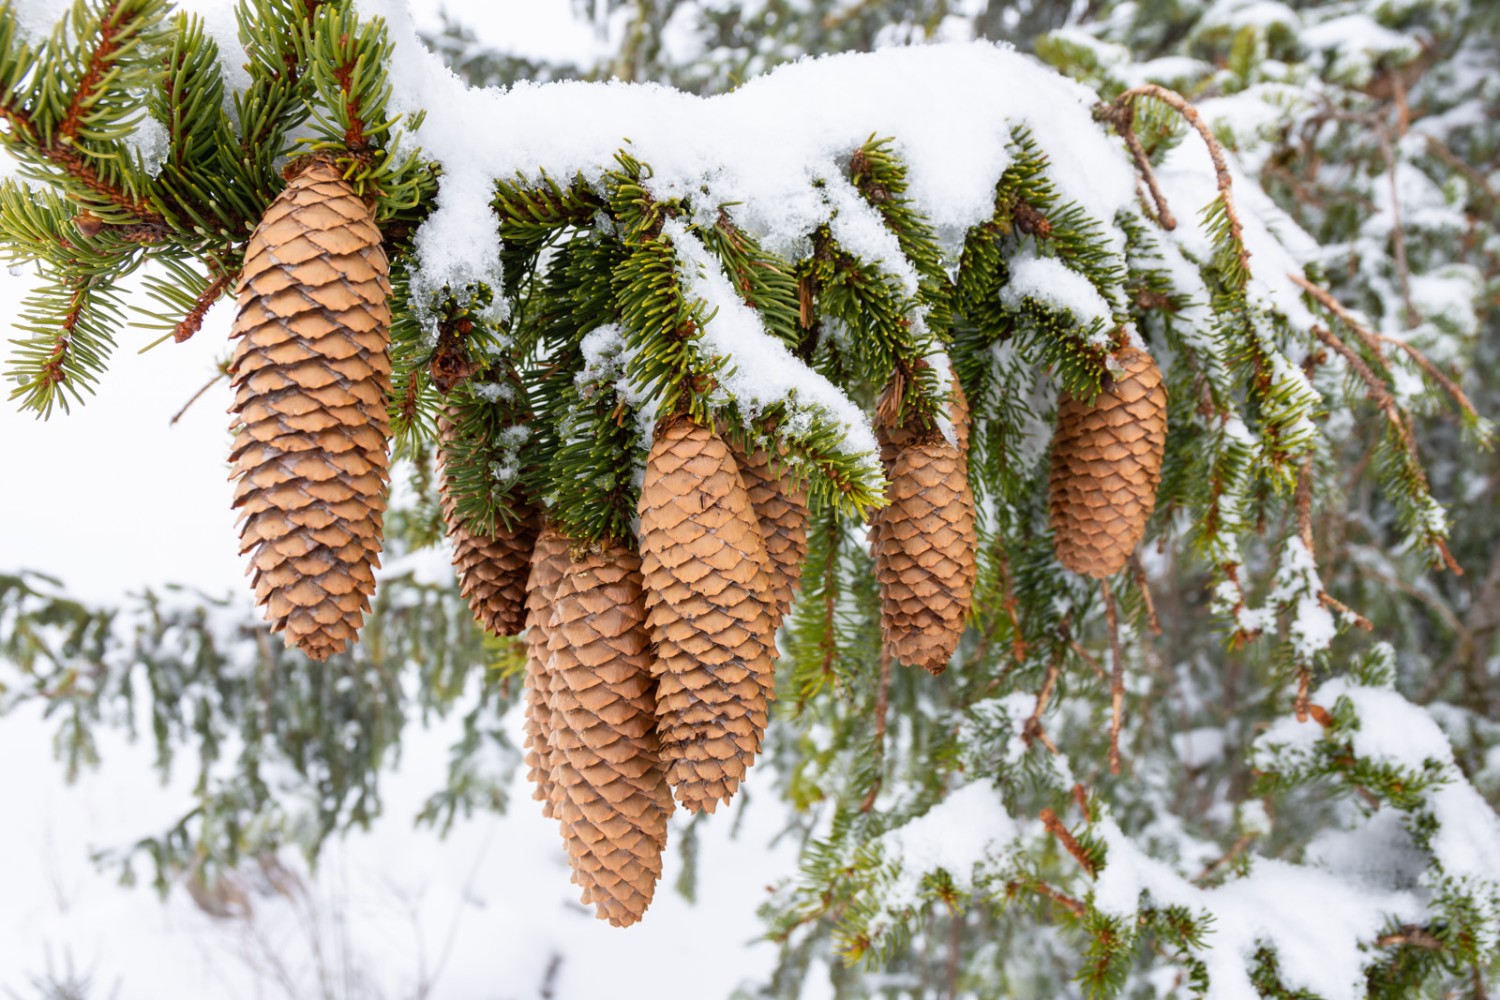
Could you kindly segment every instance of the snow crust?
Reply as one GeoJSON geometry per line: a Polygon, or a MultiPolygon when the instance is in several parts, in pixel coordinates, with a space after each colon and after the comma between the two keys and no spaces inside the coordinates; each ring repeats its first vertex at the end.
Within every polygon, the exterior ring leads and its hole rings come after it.
{"type": "Polygon", "coordinates": [[[831,56],[789,64],[728,94],[701,98],[660,86],[575,81],[482,90],[468,87],[420,43],[404,0],[360,0],[361,12],[386,19],[395,46],[390,70],[394,112],[428,114],[406,143],[445,166],[436,210],[417,235],[421,284],[431,287],[499,277],[498,239],[487,213],[477,211],[497,178],[550,176],[597,182],[622,147],[653,169],[646,186],[659,198],[690,195],[703,212],[726,206],[735,222],[782,255],[799,255],[810,232],[836,215],[840,238],[854,242],[847,249],[901,269],[886,227],[875,227],[843,172],[848,154],[872,137],[891,138],[909,170],[910,194],[956,254],[964,231],[991,214],[994,185],[1010,160],[1006,147],[1012,126],[1031,125],[1045,137],[1053,175],[1066,196],[1106,222],[1134,199],[1135,178],[1126,154],[1089,115],[1097,95],[1006,47],[984,43],[946,44],[831,56]]]}
{"type": "Polygon", "coordinates": [[[844,430],[840,450],[849,455],[874,455],[879,451],[867,418],[842,390],[796,358],[784,344],[766,331],[761,317],[743,301],[708,248],[677,218],[663,225],[663,234],[673,242],[682,264],[682,279],[685,293],[706,303],[710,317],[702,329],[703,344],[710,354],[733,358],[735,366],[722,374],[723,389],[740,405],[743,415],[751,419],[769,406],[786,403],[788,416],[785,426],[792,432],[804,431],[815,412],[823,412],[844,430]]]}

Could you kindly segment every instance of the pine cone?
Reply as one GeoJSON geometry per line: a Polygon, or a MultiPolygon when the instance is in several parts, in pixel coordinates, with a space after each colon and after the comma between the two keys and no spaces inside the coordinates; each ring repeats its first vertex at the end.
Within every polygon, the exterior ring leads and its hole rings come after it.
{"type": "Polygon", "coordinates": [[[1159,370],[1149,353],[1127,347],[1113,355],[1123,371],[1108,381],[1092,405],[1065,394],[1059,403],[1058,420],[1052,446],[1050,481],[1050,518],[1058,560],[1071,571],[1097,578],[1109,577],[1122,568],[1143,537],[1160,481],[1167,426],[1167,393],[1159,370]]]}
{"type": "Polygon", "coordinates": [[[548,645],[550,657],[553,779],[557,792],[555,799],[576,881],[583,889],[583,902],[594,904],[599,917],[618,927],[636,923],[650,904],[660,872],[673,800],[658,751],[654,691],[639,556],[617,544],[569,565],[557,584],[548,645]]]}
{"type": "Polygon", "coordinates": [[[799,584],[808,547],[807,534],[808,509],[805,489],[794,487],[791,476],[783,469],[779,474],[774,474],[769,453],[762,449],[747,455],[731,445],[731,450],[760,528],[770,563],[770,580],[773,622],[778,627],[788,610],[799,584]]]}
{"type": "Polygon", "coordinates": [[[527,583],[526,612],[527,669],[525,683],[525,759],[529,778],[534,785],[533,798],[542,801],[543,816],[555,818],[550,741],[553,727],[550,700],[552,686],[548,650],[551,617],[559,581],[570,562],[568,540],[558,531],[548,524],[541,529],[532,554],[530,575],[527,583]]]}
{"type": "MultiPolygon", "coordinates": [[[[968,481],[967,452],[970,424],[967,401],[955,376],[952,380],[950,415],[958,442],[957,448],[934,430],[923,433],[912,427],[878,425],[876,431],[889,484],[889,505],[875,512],[870,524],[876,576],[881,586],[883,639],[887,653],[895,660],[922,667],[935,675],[942,673],[961,639],[977,576],[977,534],[974,497],[968,481]]],[[[894,381],[884,392],[879,410],[893,413],[894,381]]]]}
{"type": "Polygon", "coordinates": [[[959,450],[937,434],[930,439],[911,444],[899,450],[890,472],[889,504],[876,524],[877,572],[882,598],[882,632],[888,653],[900,662],[921,666],[934,674],[942,673],[961,639],[977,575],[974,503],[959,450]]]}
{"type": "MultiPolygon", "coordinates": [[[[477,622],[489,633],[501,636],[519,635],[525,620],[526,583],[530,570],[530,559],[537,535],[535,511],[528,507],[517,512],[517,522],[512,530],[498,524],[494,537],[486,537],[471,531],[458,517],[456,498],[452,495],[445,469],[440,484],[443,513],[453,550],[453,563],[457,570],[462,594],[467,600],[477,622]]],[[[443,455],[457,430],[446,413],[439,416],[440,445],[439,462],[445,462],[443,455]]]]}
{"type": "Polygon", "coordinates": [[[373,571],[379,564],[388,467],[386,402],[390,391],[388,262],[371,211],[331,165],[319,162],[304,169],[271,204],[247,245],[232,336],[239,339],[230,368],[235,390],[232,461],[238,482],[234,504],[241,509],[241,553],[250,552],[254,589],[274,629],[316,661],[343,650],[356,636],[375,586],[373,571]]]}
{"type": "Polygon", "coordinates": [[[770,603],[769,561],[751,504],[727,444],[708,429],[683,419],[661,428],[649,456],[640,503],[640,537],[648,619],[658,655],[652,670],[658,677],[657,710],[661,752],[678,798],[691,811],[714,811],[720,801],[729,801],[760,750],[770,701],[774,694],[774,625],[770,603]]]}

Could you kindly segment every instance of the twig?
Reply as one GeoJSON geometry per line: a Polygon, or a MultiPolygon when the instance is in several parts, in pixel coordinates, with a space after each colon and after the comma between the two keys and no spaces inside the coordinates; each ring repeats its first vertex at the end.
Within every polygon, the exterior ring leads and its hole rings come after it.
{"type": "Polygon", "coordinates": [[[221,371],[201,387],[182,407],[169,421],[169,426],[178,423],[192,405],[200,398],[215,384],[220,380],[226,377],[227,372],[221,371]]]}
{"type": "Polygon", "coordinates": [[[1350,619],[1355,626],[1366,632],[1373,632],[1374,626],[1370,620],[1354,610],[1325,591],[1319,591],[1318,598],[1320,603],[1331,610],[1350,619]]]}
{"type": "Polygon", "coordinates": [[[1298,667],[1298,684],[1295,705],[1295,717],[1299,723],[1306,723],[1310,716],[1310,684],[1311,676],[1310,671],[1304,663],[1298,667]]]}
{"type": "Polygon", "coordinates": [[[1121,108],[1129,106],[1137,97],[1148,96],[1161,101],[1176,110],[1199,134],[1207,148],[1215,169],[1218,187],[1224,205],[1225,215],[1231,227],[1231,237],[1238,249],[1241,266],[1248,270],[1250,254],[1244,243],[1243,226],[1234,205],[1232,190],[1232,179],[1223,147],[1192,104],[1181,95],[1165,87],[1148,83],[1125,91],[1116,98],[1114,105],[1121,108]]]}
{"type": "Polygon", "coordinates": [[[1085,905],[1078,900],[1061,892],[1042,882],[1034,882],[1023,885],[1019,883],[1010,883],[1009,888],[1013,890],[1021,888],[1028,888],[1043,897],[1057,903],[1070,911],[1077,917],[1081,918],[1087,913],[1085,905]]]}
{"type": "Polygon", "coordinates": [[[194,304],[173,329],[174,342],[181,343],[189,339],[200,329],[208,311],[234,279],[230,274],[220,274],[194,299],[194,304]]]}
{"type": "Polygon", "coordinates": [[[1355,333],[1363,344],[1379,359],[1383,366],[1386,362],[1385,354],[1380,346],[1381,338],[1362,323],[1345,307],[1326,290],[1293,271],[1288,274],[1289,278],[1326,308],[1355,333]]]}
{"type": "Polygon", "coordinates": [[[1177,222],[1158,183],[1148,154],[1133,127],[1134,113],[1133,105],[1126,103],[1105,106],[1104,115],[1124,140],[1135,161],[1155,204],[1159,221],[1164,229],[1170,231],[1176,228],[1177,222]]]}
{"type": "Polygon", "coordinates": [[[1145,571],[1136,553],[1132,553],[1129,559],[1133,579],[1142,597],[1147,619],[1147,624],[1153,636],[1162,636],[1163,630],[1155,606],[1145,571]]]}
{"type": "Polygon", "coordinates": [[[1050,807],[1044,807],[1040,813],[1040,818],[1045,827],[1077,861],[1091,877],[1097,876],[1098,870],[1096,865],[1078,841],[1061,821],[1050,807]]]}
{"type": "Polygon", "coordinates": [[[1414,471],[1423,489],[1427,488],[1426,476],[1421,464],[1413,436],[1398,405],[1383,382],[1355,351],[1324,327],[1315,325],[1312,330],[1316,336],[1345,360],[1365,384],[1370,398],[1384,413],[1395,429],[1414,466],[1414,471]]]}
{"type": "Polygon", "coordinates": [[[1444,950],[1445,946],[1442,942],[1423,928],[1415,925],[1405,925],[1398,932],[1381,936],[1376,942],[1379,947],[1413,946],[1427,950],[1444,950]]]}
{"type": "Polygon", "coordinates": [[[1233,861],[1240,854],[1256,839],[1256,834],[1246,833],[1241,836],[1224,854],[1210,863],[1192,880],[1196,883],[1201,884],[1222,868],[1233,861]]]}
{"type": "Polygon", "coordinates": [[[1081,782],[1075,782],[1071,790],[1075,801],[1078,805],[1083,815],[1086,822],[1092,823],[1093,819],[1091,811],[1088,804],[1087,792],[1081,782]]]}
{"type": "Polygon", "coordinates": [[[1482,189],[1491,202],[1500,204],[1500,192],[1495,189],[1484,174],[1462,159],[1440,140],[1432,136],[1426,136],[1429,150],[1451,168],[1457,169],[1482,189]]]}
{"type": "Polygon", "coordinates": [[[875,735],[873,751],[876,771],[875,779],[860,808],[861,813],[868,813],[873,807],[883,784],[883,769],[885,746],[885,737],[888,723],[889,695],[892,668],[890,653],[883,647],[881,654],[881,670],[875,710],[875,735]]]}
{"type": "Polygon", "coordinates": [[[1060,645],[1049,663],[1042,688],[1038,694],[1033,712],[1023,725],[1022,740],[1029,746],[1037,739],[1054,755],[1061,754],[1048,735],[1041,721],[1041,716],[1051,699],[1058,677],[1062,656],[1062,649],[1060,645]]]}
{"type": "Polygon", "coordinates": [[[1429,377],[1440,384],[1454,399],[1457,404],[1472,418],[1477,419],[1478,413],[1460,386],[1415,346],[1403,340],[1385,335],[1377,334],[1377,338],[1382,342],[1392,344],[1407,353],[1429,377]]]}
{"type": "Polygon", "coordinates": [[[1110,773],[1119,775],[1121,766],[1119,740],[1123,726],[1124,664],[1119,635],[1117,611],[1114,596],[1107,580],[1101,580],[1108,628],[1112,661],[1111,684],[1111,714],[1109,760],[1110,773]]]}

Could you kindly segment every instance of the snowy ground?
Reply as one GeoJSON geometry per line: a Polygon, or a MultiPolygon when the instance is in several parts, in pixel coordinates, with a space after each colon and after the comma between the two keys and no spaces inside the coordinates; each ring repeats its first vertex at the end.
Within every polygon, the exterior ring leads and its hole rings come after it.
{"type": "MultiPolygon", "coordinates": [[[[249,918],[210,918],[180,888],[163,904],[148,887],[123,888],[90,857],[164,828],[192,805],[188,780],[159,783],[148,748],[106,733],[101,768],[69,787],[51,756],[51,727],[34,707],[0,718],[0,910],[0,996],[38,997],[31,981],[48,970],[93,980],[93,998],[133,999],[339,997],[448,1000],[533,997],[714,998],[768,972],[776,956],[754,914],[772,878],[795,870],[796,844],[784,841],[771,848],[777,810],[751,810],[732,840],[732,813],[702,827],[697,907],[671,890],[682,864],[674,847],[657,898],[644,924],[622,932],[599,922],[576,901],[555,824],[541,817],[519,774],[510,814],[459,822],[446,841],[410,823],[423,798],[442,781],[453,731],[411,731],[399,769],[385,783],[386,815],[372,830],[333,844],[316,874],[288,859],[306,892],[251,896],[249,918]]],[[[8,482],[0,491],[0,570],[37,569],[62,577],[70,594],[108,604],[140,586],[177,582],[219,594],[242,586],[226,466],[228,388],[220,381],[172,427],[170,417],[212,375],[215,358],[225,353],[230,307],[221,303],[196,339],[136,356],[145,334],[122,330],[114,368],[89,404],[43,423],[0,404],[0,465],[8,482]]],[[[481,39],[532,56],[561,58],[597,50],[593,29],[574,19],[568,0],[449,0],[448,10],[476,27],[481,39]]],[[[25,278],[0,274],[0,310],[12,315],[25,278]]],[[[773,797],[767,772],[750,780],[739,800],[773,797]]],[[[435,5],[417,4],[423,28],[439,25],[435,5]]]]}

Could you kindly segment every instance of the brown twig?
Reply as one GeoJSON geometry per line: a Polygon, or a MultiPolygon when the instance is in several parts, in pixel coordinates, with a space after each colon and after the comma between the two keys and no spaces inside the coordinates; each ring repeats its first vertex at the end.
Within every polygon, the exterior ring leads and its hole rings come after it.
{"type": "Polygon", "coordinates": [[[1310,717],[1310,688],[1311,674],[1306,665],[1298,665],[1298,683],[1295,704],[1295,717],[1299,723],[1306,723],[1310,717]]]}
{"type": "Polygon", "coordinates": [[[1203,883],[1219,870],[1229,864],[1251,844],[1256,838],[1255,834],[1245,833],[1222,855],[1208,864],[1193,880],[1197,884],[1203,883]]]}
{"type": "Polygon", "coordinates": [[[1098,870],[1096,865],[1088,855],[1080,843],[1061,821],[1050,807],[1044,807],[1040,813],[1040,818],[1045,827],[1077,861],[1091,877],[1097,876],[1098,870]]]}
{"type": "Polygon", "coordinates": [[[1092,823],[1093,819],[1088,802],[1087,792],[1081,782],[1075,782],[1071,790],[1074,799],[1083,815],[1086,822],[1092,823]]]}
{"type": "Polygon", "coordinates": [[[1013,891],[1020,888],[1027,888],[1045,898],[1061,905],[1077,917],[1082,918],[1087,912],[1085,905],[1080,901],[1053,888],[1045,883],[1037,882],[1023,884],[1019,883],[1009,883],[1008,887],[1013,891]]]}
{"type": "Polygon", "coordinates": [[[1427,950],[1443,950],[1446,946],[1438,939],[1423,928],[1415,925],[1405,925],[1398,932],[1381,936],[1376,943],[1381,947],[1413,946],[1427,950]]]}
{"type": "Polygon", "coordinates": [[[1457,155],[1440,140],[1432,136],[1427,136],[1426,139],[1429,150],[1451,168],[1458,170],[1482,189],[1491,202],[1500,204],[1500,192],[1495,189],[1483,173],[1457,155]]]}
{"type": "Polygon", "coordinates": [[[883,766],[889,707],[889,695],[892,669],[890,654],[882,647],[880,679],[875,709],[875,734],[873,752],[875,759],[876,773],[875,780],[860,807],[861,813],[868,813],[873,807],[883,784],[883,766]]]}
{"type": "Polygon", "coordinates": [[[200,329],[208,311],[234,279],[232,275],[222,274],[213,280],[207,288],[195,298],[194,304],[173,329],[173,340],[180,344],[191,338],[200,329]]]}
{"type": "Polygon", "coordinates": [[[1370,620],[1354,610],[1325,591],[1320,591],[1317,598],[1321,604],[1331,610],[1350,619],[1355,626],[1366,632],[1373,632],[1374,626],[1370,620]]]}
{"type": "Polygon", "coordinates": [[[1360,340],[1375,356],[1383,365],[1387,362],[1380,344],[1381,338],[1362,323],[1328,291],[1310,281],[1303,276],[1292,272],[1287,275],[1292,282],[1300,287],[1314,298],[1354,332],[1360,340]]]}
{"type": "Polygon", "coordinates": [[[1041,721],[1041,717],[1050,701],[1057,681],[1062,659],[1062,647],[1059,646],[1049,663],[1041,690],[1039,691],[1033,712],[1023,725],[1022,739],[1029,747],[1035,741],[1040,741],[1054,756],[1061,753],[1048,735],[1041,721]]]}
{"type": "Polygon", "coordinates": [[[1231,238],[1238,248],[1241,266],[1248,271],[1250,254],[1244,243],[1242,223],[1235,207],[1232,191],[1232,178],[1223,147],[1194,106],[1181,95],[1160,85],[1147,83],[1126,91],[1116,98],[1114,106],[1118,108],[1129,107],[1137,97],[1148,96],[1161,101],[1178,112],[1200,136],[1206,145],[1215,169],[1218,187],[1231,230],[1231,238]]]}
{"type": "Polygon", "coordinates": [[[1134,117],[1134,108],[1132,104],[1118,102],[1113,105],[1106,105],[1102,113],[1121,136],[1135,161],[1155,204],[1159,222],[1165,230],[1171,231],[1176,228],[1177,222],[1158,183],[1150,158],[1133,127],[1134,117]]]}
{"type": "Polygon", "coordinates": [[[1147,619],[1148,628],[1154,636],[1160,636],[1164,632],[1156,610],[1146,573],[1136,553],[1132,553],[1129,559],[1133,580],[1142,597],[1147,619]]]}
{"type": "Polygon", "coordinates": [[[1477,419],[1478,414],[1472,403],[1460,386],[1415,346],[1403,340],[1384,335],[1376,334],[1377,338],[1382,342],[1391,344],[1407,353],[1427,375],[1442,386],[1454,399],[1461,409],[1471,417],[1477,419]]]}
{"type": "Polygon", "coordinates": [[[1110,679],[1111,707],[1109,766],[1111,774],[1119,774],[1121,769],[1120,736],[1123,727],[1124,665],[1118,626],[1118,616],[1114,596],[1107,580],[1101,580],[1111,650],[1112,668],[1110,679]]]}
{"type": "Polygon", "coordinates": [[[195,403],[216,383],[227,376],[227,371],[221,371],[202,386],[179,410],[169,421],[169,425],[174,425],[179,422],[191,406],[195,403]]]}
{"type": "Polygon", "coordinates": [[[1341,356],[1364,383],[1370,398],[1382,411],[1395,429],[1412,462],[1423,489],[1427,489],[1427,481],[1416,447],[1414,437],[1403,413],[1384,383],[1355,351],[1323,326],[1313,326],[1313,333],[1324,343],[1341,356]]]}

